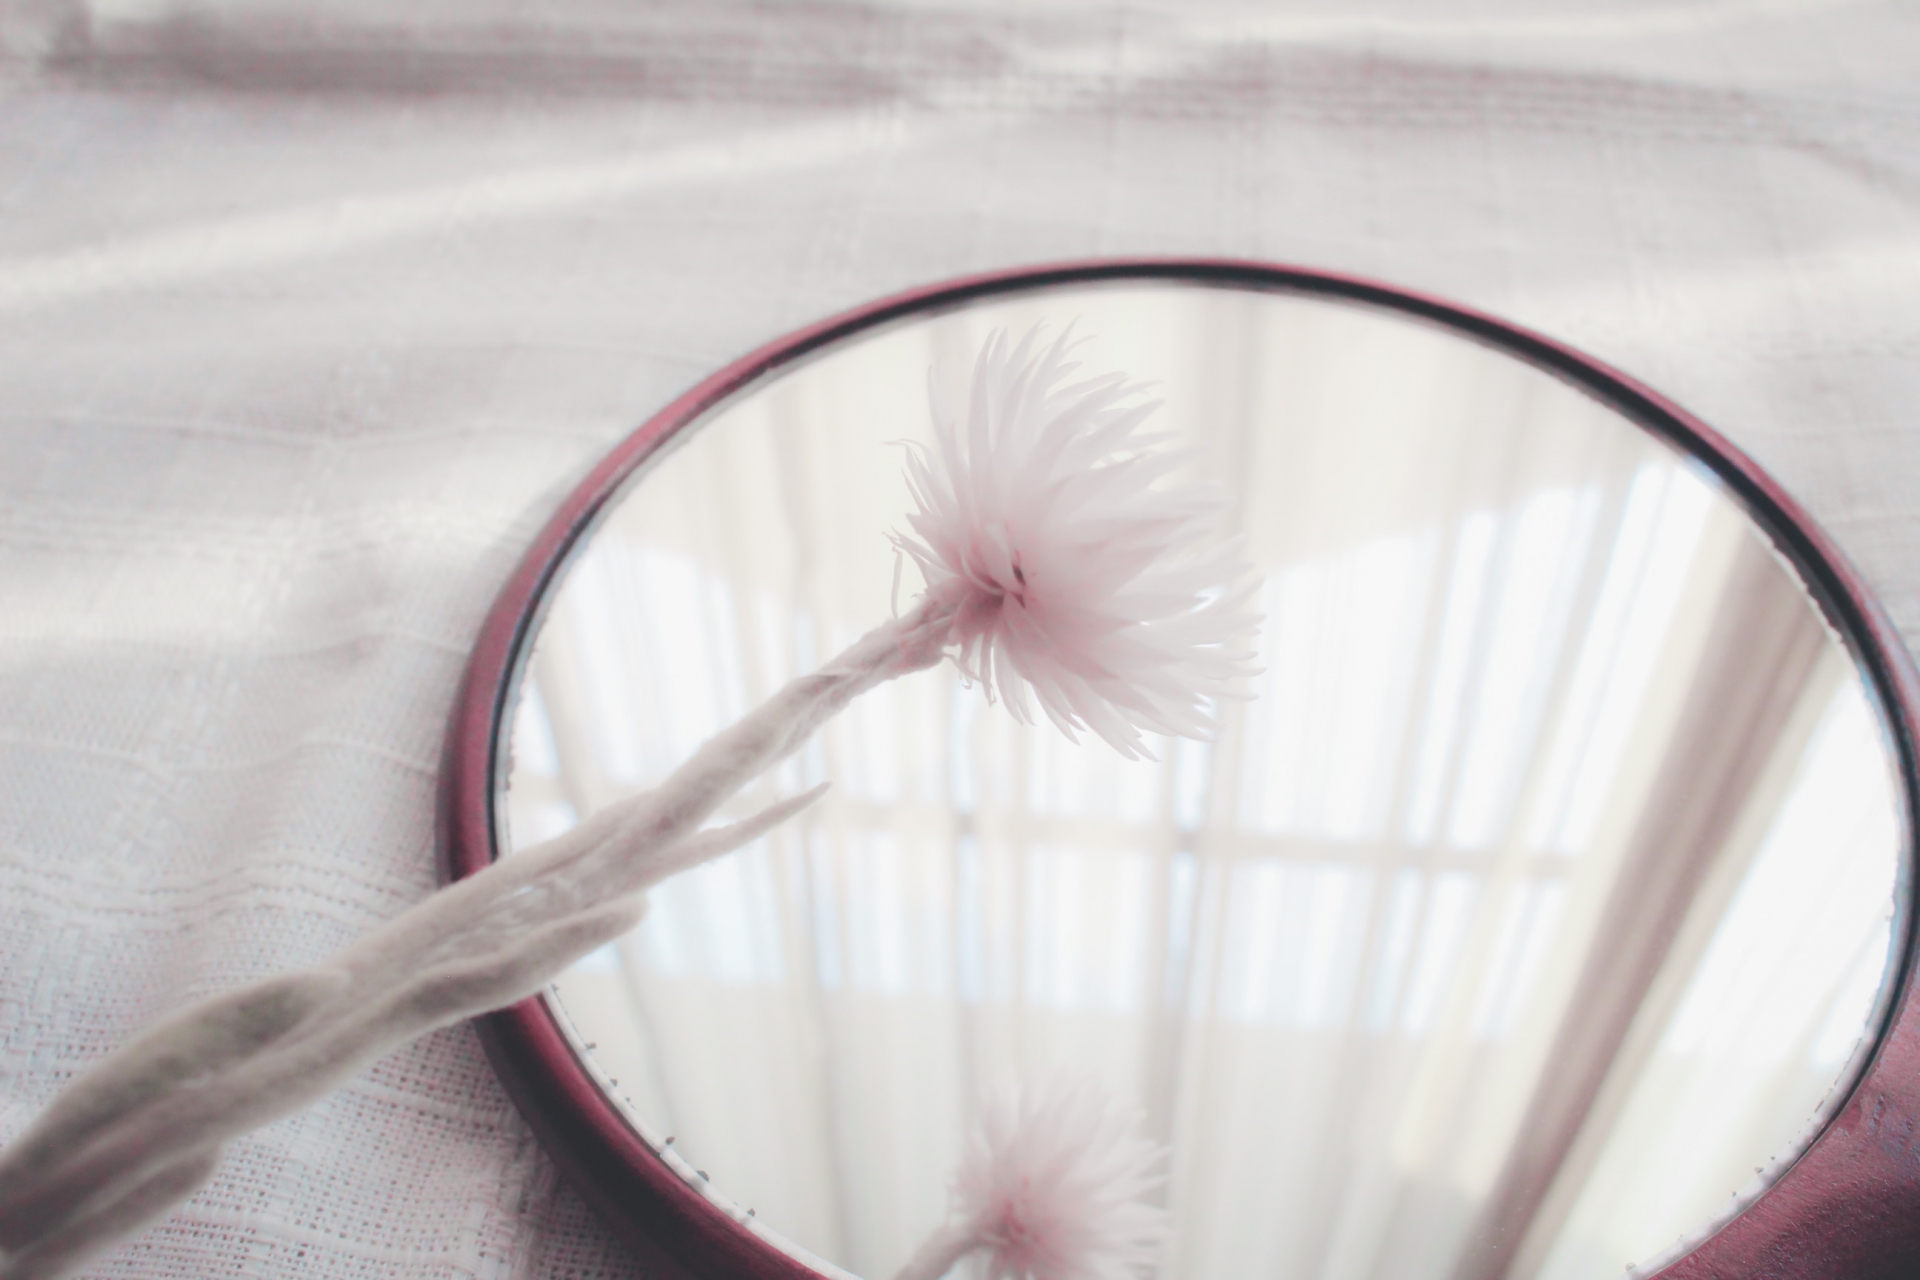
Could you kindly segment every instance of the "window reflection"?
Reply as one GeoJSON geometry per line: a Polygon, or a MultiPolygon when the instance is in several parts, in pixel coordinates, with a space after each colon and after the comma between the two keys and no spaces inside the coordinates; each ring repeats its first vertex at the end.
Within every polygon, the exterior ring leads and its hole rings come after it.
{"type": "MultiPolygon", "coordinates": [[[[1247,533],[1266,568],[1263,674],[1211,743],[1153,741],[1146,763],[1018,725],[945,669],[884,686],[857,703],[743,805],[831,780],[820,807],[739,854],[661,885],[640,930],[579,966],[560,987],[576,1020],[624,1019],[627,1031],[589,1036],[637,1108],[786,1235],[865,1274],[886,1274],[943,1208],[942,1184],[973,1093],[1005,1073],[1067,1064],[1138,1100],[1176,1152],[1166,1196],[1179,1224],[1166,1274],[1446,1278],[1488,1204],[1585,980],[1637,946],[1657,973],[1612,1040],[1613,1072],[1586,1106],[1594,1133],[1563,1155],[1560,1187],[1535,1217],[1516,1275],[1609,1278],[1718,1212],[1762,1152],[1786,1150],[1852,1050],[1885,968],[1888,893],[1900,836],[1878,727],[1846,657],[1731,504],[1688,464],[1557,383],[1461,365],[1433,333],[1261,304],[1245,322],[1274,338],[1272,360],[1230,368],[1232,346],[1122,336],[1175,405],[1199,381],[1215,406],[1238,395],[1226,480],[1245,489],[1247,533]],[[1725,621],[1784,588],[1818,659],[1757,674],[1780,698],[1717,731],[1698,677],[1738,660],[1725,621]],[[1754,785],[1693,842],[1661,846],[1659,780],[1675,751],[1717,759],[1754,785]],[[1650,858],[1700,863],[1668,937],[1635,936],[1622,871],[1650,858]],[[1292,388],[1362,366],[1401,375],[1315,407],[1292,388]],[[1441,445],[1382,447],[1414,423],[1441,445]],[[1756,556],[1777,579],[1754,589],[1756,556]]],[[[510,839],[528,845],[665,773],[711,732],[883,615],[889,567],[879,535],[894,520],[883,483],[833,483],[831,504],[811,500],[797,479],[872,453],[917,418],[918,374],[955,337],[907,329],[876,343],[870,364],[816,364],[807,396],[751,398],[642,485],[578,559],[539,639],[514,718],[510,839]]]]}

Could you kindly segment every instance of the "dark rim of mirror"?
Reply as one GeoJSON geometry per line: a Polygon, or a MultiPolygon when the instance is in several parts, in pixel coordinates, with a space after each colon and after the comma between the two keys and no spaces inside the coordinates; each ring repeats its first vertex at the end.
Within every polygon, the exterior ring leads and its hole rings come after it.
{"type": "MultiPolygon", "coordinates": [[[[837,344],[887,325],[997,297],[1061,286],[1155,282],[1287,294],[1354,304],[1416,319],[1494,348],[1566,381],[1687,454],[1715,474],[1804,581],[1864,675],[1898,764],[1902,846],[1893,925],[1894,960],[1879,997],[1871,1049],[1829,1102],[1824,1127],[1758,1198],[1658,1275],[1669,1278],[1906,1276],[1920,1257],[1920,1002],[1913,994],[1913,833],[1920,828],[1920,776],[1915,770],[1920,678],[1896,630],[1845,557],[1799,506],[1750,459],[1709,428],[1647,388],[1574,350],[1492,317],[1437,299],[1347,276],[1252,262],[1205,260],[1133,260],[1075,263],[1005,271],[908,291],[812,325],[749,354],[694,386],[617,445],[561,503],[507,582],[482,626],[456,703],[443,753],[438,830],[443,870],[450,879],[472,874],[497,856],[496,799],[507,780],[504,741],[529,643],[568,561],[603,514],[666,446],[742,390],[837,344]]],[[[685,1180],[633,1129],[581,1060],[546,999],[536,997],[476,1022],[482,1042],[503,1084],[563,1173],[658,1275],[803,1279],[819,1274],[764,1239],[740,1210],[730,1213],[685,1180]]]]}

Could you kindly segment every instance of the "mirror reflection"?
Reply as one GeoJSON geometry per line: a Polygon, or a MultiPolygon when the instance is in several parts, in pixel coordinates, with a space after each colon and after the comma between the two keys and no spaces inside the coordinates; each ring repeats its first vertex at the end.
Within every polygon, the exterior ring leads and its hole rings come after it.
{"type": "Polygon", "coordinates": [[[1262,673],[1211,744],[1155,740],[1147,763],[1012,720],[945,666],[872,691],[740,805],[832,781],[824,802],[745,851],[665,883],[638,931],[574,966],[551,996],[636,1128],[679,1154],[824,1271],[885,1280],[946,1213],[946,1183],[980,1098],[1003,1081],[1086,1076],[1134,1107],[1172,1154],[1158,1196],[1174,1223],[1158,1275],[1389,1280],[1616,1277],[1713,1224],[1795,1152],[1853,1074],[1882,983],[1901,837],[1894,776],[1871,694],[1799,579],[1708,470],[1577,389],[1497,349],[1389,312],[1297,295],[1188,284],[1071,286],[988,300],[868,331],[753,384],[695,426],[624,493],[560,580],[526,663],[514,719],[500,847],[528,846],[664,775],[705,737],[888,613],[895,530],[909,507],[896,441],[928,439],[927,377],[961,377],[991,330],[1074,323],[1094,364],[1158,384],[1158,426],[1197,448],[1265,577],[1262,673]]]}

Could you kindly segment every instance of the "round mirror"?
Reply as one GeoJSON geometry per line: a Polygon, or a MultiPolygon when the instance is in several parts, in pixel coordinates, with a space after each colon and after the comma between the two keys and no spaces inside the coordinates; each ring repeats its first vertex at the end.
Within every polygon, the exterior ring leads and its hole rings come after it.
{"type": "Polygon", "coordinates": [[[449,827],[455,872],[558,834],[613,799],[657,782],[705,738],[887,616],[920,586],[887,541],[911,509],[898,442],[929,440],[928,382],[965,378],[990,333],[1072,328],[1086,366],[1154,384],[1156,428],[1193,447],[1262,577],[1261,672],[1207,742],[1153,739],[1150,761],[1014,720],[947,664],[870,692],[741,802],[744,807],[830,781],[821,803],[746,849],[661,884],[639,930],[575,965],[546,997],[492,1024],[495,1060],[558,1158],[640,1246],[694,1274],[891,1276],[947,1213],[948,1182],[984,1095],[1006,1081],[1082,1079],[1124,1102],[1168,1153],[1153,1198],[1171,1223],[1155,1274],[1197,1280],[1268,1276],[1355,1280],[1612,1280],[1630,1266],[1656,1271],[1764,1196],[1847,1104],[1890,1018],[1906,943],[1910,804],[1901,666],[1851,579],[1805,520],[1719,439],[1593,363],[1491,321],[1390,290],[1290,271],[1149,263],[1009,275],[898,299],[791,338],[699,387],[609,457],[550,527],[488,627],[454,742],[449,827]]]}

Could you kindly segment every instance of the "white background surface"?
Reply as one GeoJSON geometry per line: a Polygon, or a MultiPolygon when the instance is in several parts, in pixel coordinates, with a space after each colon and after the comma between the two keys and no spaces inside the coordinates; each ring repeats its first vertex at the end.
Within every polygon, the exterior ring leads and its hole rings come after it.
{"type": "MultiPolygon", "coordinates": [[[[1902,4],[1740,2],[1084,6],[562,5],[82,4],[0,3],[0,1135],[13,1135],[80,1065],[181,1001],[322,956],[429,890],[436,756],[464,655],[492,595],[541,520],[599,452],[706,371],[791,327],[891,290],[976,270],[1092,254],[1187,253],[1258,257],[1363,273],[1486,308],[1580,346],[1664,391],[1749,449],[1841,542],[1911,638],[1920,632],[1914,525],[1920,379],[1920,16],[1902,4]]],[[[214,1182],[178,1213],[94,1269],[97,1276],[629,1276],[638,1272],[551,1172],[463,1027],[404,1049],[322,1104],[237,1144],[214,1182]]]]}

